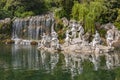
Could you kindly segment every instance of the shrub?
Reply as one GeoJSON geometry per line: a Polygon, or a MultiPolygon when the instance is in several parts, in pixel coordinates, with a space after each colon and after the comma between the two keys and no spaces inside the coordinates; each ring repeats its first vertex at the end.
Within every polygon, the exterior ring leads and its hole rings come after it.
{"type": "Polygon", "coordinates": [[[14,17],[12,15],[12,12],[6,10],[0,9],[0,19],[3,19],[8,17],[10,18],[14,17]]]}
{"type": "Polygon", "coordinates": [[[21,17],[33,16],[35,14],[31,11],[27,11],[29,12],[23,12],[25,13],[21,14],[21,17]]]}
{"type": "Polygon", "coordinates": [[[120,29],[120,22],[115,22],[114,24],[118,29],[119,31],[120,29]]]}

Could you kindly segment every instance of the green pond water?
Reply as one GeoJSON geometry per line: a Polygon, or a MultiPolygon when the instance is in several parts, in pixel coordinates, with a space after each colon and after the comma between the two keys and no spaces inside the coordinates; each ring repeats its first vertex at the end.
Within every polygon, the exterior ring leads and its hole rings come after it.
{"type": "Polygon", "coordinates": [[[120,62],[120,53],[119,51],[113,52],[109,54],[106,53],[106,54],[102,56],[97,55],[88,55],[72,53],[66,54],[60,53],[50,53],[43,51],[39,51],[37,50],[37,46],[31,46],[13,45],[0,45],[0,80],[120,80],[120,66],[119,68],[120,62]]]}

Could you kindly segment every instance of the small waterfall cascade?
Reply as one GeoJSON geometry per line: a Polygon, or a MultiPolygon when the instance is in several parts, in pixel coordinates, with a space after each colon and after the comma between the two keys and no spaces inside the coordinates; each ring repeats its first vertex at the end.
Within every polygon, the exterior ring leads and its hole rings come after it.
{"type": "Polygon", "coordinates": [[[22,41],[19,40],[23,40],[27,42],[28,41],[33,40],[37,40],[41,39],[41,35],[42,36],[44,32],[48,34],[50,34],[51,30],[51,27],[54,23],[54,18],[53,14],[44,14],[46,15],[34,16],[33,16],[25,18],[16,18],[13,22],[13,26],[12,24],[13,29],[12,36],[12,40],[14,40],[16,45],[17,44],[22,41]]]}

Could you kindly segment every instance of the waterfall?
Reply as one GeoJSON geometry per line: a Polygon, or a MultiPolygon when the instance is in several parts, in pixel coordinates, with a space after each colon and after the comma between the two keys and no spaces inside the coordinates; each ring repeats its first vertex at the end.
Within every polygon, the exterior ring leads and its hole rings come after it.
{"type": "MultiPolygon", "coordinates": [[[[13,22],[13,27],[12,25],[13,29],[12,36],[12,40],[20,39],[29,40],[37,40],[41,39],[42,34],[43,36],[43,32],[44,32],[48,34],[50,33],[52,24],[54,23],[54,18],[52,14],[46,14],[44,15],[37,16],[33,16],[26,18],[16,18],[13,22]]],[[[17,41],[16,45],[18,43],[17,41]]]]}

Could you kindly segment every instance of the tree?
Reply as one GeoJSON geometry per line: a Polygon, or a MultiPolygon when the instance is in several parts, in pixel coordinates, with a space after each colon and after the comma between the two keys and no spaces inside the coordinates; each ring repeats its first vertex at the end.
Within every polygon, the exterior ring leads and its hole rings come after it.
{"type": "Polygon", "coordinates": [[[100,19],[102,23],[106,23],[110,22],[114,23],[118,15],[118,8],[120,8],[120,0],[104,0],[104,6],[106,6],[106,8],[107,8],[105,12],[101,13],[100,19]]]}
{"type": "Polygon", "coordinates": [[[94,0],[96,1],[85,2],[83,3],[75,2],[73,7],[72,10],[72,14],[73,18],[79,21],[84,23],[85,25],[84,24],[85,31],[91,30],[89,31],[92,33],[93,33],[95,29],[94,26],[95,22],[97,22],[102,12],[103,12],[107,9],[106,8],[103,3],[105,2],[102,0],[94,0]]]}

